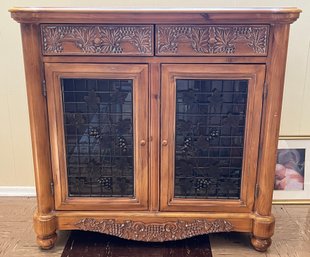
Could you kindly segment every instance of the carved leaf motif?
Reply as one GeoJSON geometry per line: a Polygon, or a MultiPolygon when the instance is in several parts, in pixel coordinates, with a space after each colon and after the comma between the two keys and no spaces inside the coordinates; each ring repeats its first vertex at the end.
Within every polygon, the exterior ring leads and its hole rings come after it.
{"type": "Polygon", "coordinates": [[[193,49],[197,52],[208,53],[210,52],[210,29],[193,28],[192,31],[192,45],[193,49]]]}
{"type": "Polygon", "coordinates": [[[86,27],[88,28],[82,27],[77,27],[72,29],[72,33],[69,36],[69,38],[72,38],[75,42],[76,46],[84,52],[87,53],[94,53],[96,52],[96,48],[94,44],[94,39],[96,34],[95,31],[95,27],[86,27]]]}
{"type": "Polygon", "coordinates": [[[226,53],[228,54],[233,53],[235,52],[235,48],[234,41],[236,38],[237,37],[235,31],[231,28],[226,28],[216,27],[214,28],[215,32],[215,41],[216,41],[214,45],[214,53],[226,53]]]}
{"type": "Polygon", "coordinates": [[[178,33],[174,30],[169,27],[160,27],[159,32],[159,44],[158,51],[161,52],[169,52],[176,53],[177,51],[177,43],[176,41],[178,37],[178,33]]]}
{"type": "Polygon", "coordinates": [[[225,220],[220,219],[211,221],[205,219],[189,221],[179,220],[173,222],[159,223],[147,223],[129,220],[122,222],[118,222],[113,219],[99,220],[91,218],[85,218],[76,223],[75,225],[78,229],[103,233],[120,237],[126,239],[151,242],[159,242],[183,239],[199,235],[218,232],[228,232],[233,230],[233,227],[231,223],[225,220]]]}
{"type": "Polygon", "coordinates": [[[248,44],[251,48],[252,46],[253,51],[257,53],[262,53],[266,52],[267,38],[267,30],[263,28],[253,28],[249,34],[248,34],[247,38],[250,42],[248,44]]]}
{"type": "Polygon", "coordinates": [[[48,28],[44,27],[42,32],[43,36],[43,50],[47,52],[58,53],[62,52],[63,48],[61,42],[64,37],[65,37],[66,33],[64,33],[63,28],[54,27],[50,27],[48,28]]]}
{"type": "Polygon", "coordinates": [[[99,27],[101,41],[100,52],[107,53],[121,53],[124,51],[123,50],[120,46],[121,37],[120,32],[118,29],[109,28],[105,28],[99,27]]]}
{"type": "Polygon", "coordinates": [[[141,53],[146,53],[151,51],[151,44],[152,44],[150,36],[150,30],[148,29],[138,29],[140,30],[136,30],[136,32],[133,36],[129,37],[130,42],[132,42],[137,48],[141,53]]]}
{"type": "Polygon", "coordinates": [[[94,26],[86,25],[74,25],[66,26],[61,24],[59,25],[41,25],[43,49],[45,54],[74,53],[78,53],[80,51],[85,54],[120,54],[125,53],[151,55],[153,47],[152,44],[152,25],[146,25],[145,26],[139,25],[135,26],[121,25],[92,25],[94,26]],[[63,48],[67,46],[62,43],[69,43],[72,42],[74,43],[77,49],[63,48]],[[127,43],[131,44],[134,47],[127,50],[123,44],[127,43]]]}
{"type": "Polygon", "coordinates": [[[157,48],[158,54],[166,55],[169,54],[178,54],[178,45],[181,43],[190,46],[191,49],[187,49],[180,54],[190,55],[194,54],[199,55],[214,55],[218,54],[223,55],[247,55],[255,53],[260,55],[264,55],[267,53],[268,39],[268,25],[198,25],[200,26],[192,25],[158,25],[157,34],[157,48]]]}

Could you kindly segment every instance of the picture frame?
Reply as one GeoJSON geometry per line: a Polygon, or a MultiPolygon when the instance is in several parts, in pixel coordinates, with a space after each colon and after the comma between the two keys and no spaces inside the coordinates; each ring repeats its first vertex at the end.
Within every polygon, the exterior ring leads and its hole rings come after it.
{"type": "Polygon", "coordinates": [[[310,136],[281,136],[279,139],[277,157],[277,164],[275,168],[275,186],[273,196],[273,204],[310,204],[310,136]]]}

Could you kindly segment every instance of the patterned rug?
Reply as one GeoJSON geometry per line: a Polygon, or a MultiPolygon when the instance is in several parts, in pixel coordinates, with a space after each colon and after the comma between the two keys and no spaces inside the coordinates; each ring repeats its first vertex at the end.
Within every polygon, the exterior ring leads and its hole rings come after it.
{"type": "Polygon", "coordinates": [[[61,257],[190,257],[212,257],[211,249],[208,235],[199,236],[184,240],[175,241],[160,243],[152,243],[133,241],[122,239],[115,237],[93,232],[76,231],[72,231],[62,254],[61,257]]]}

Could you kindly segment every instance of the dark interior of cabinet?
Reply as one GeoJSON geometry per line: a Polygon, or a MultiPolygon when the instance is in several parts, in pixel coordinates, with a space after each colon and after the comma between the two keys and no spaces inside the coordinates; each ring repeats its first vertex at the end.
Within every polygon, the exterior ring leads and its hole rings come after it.
{"type": "Polygon", "coordinates": [[[134,166],[133,157],[134,153],[133,144],[133,80],[107,79],[61,79],[64,119],[64,130],[66,145],[66,159],[68,182],[68,192],[69,196],[89,197],[132,197],[134,194],[134,166]]]}
{"type": "MultiPolygon", "coordinates": [[[[240,190],[242,174],[242,161],[246,114],[248,81],[242,80],[178,79],[176,83],[176,127],[175,150],[175,198],[209,198],[238,199],[240,195],[240,190]]],[[[66,146],[66,158],[69,196],[100,197],[132,197],[134,193],[133,102],[132,80],[106,79],[62,79],[62,93],[64,116],[64,127],[66,146]]]]}
{"type": "Polygon", "coordinates": [[[175,146],[175,178],[174,195],[178,198],[211,198],[236,199],[240,198],[240,189],[242,173],[242,163],[245,127],[247,102],[248,80],[221,80],[199,79],[178,79],[176,82],[176,123],[175,146]]]}

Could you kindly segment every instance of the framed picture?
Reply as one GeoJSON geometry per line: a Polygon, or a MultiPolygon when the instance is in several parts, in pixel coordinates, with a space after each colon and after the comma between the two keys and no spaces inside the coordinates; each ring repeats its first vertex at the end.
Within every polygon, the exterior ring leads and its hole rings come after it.
{"type": "Polygon", "coordinates": [[[277,161],[275,169],[275,178],[273,198],[273,203],[284,204],[295,204],[310,203],[310,137],[281,137],[278,144],[277,161]]]}

